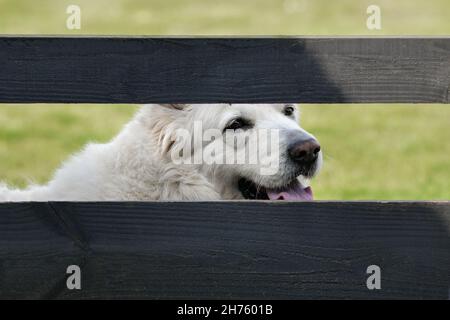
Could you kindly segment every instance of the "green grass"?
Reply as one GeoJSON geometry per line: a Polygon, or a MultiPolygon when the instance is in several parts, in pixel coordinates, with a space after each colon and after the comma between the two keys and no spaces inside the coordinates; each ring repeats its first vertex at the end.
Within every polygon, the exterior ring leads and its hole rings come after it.
{"type": "MultiPolygon", "coordinates": [[[[391,35],[450,35],[450,2],[446,0],[419,1],[403,0],[376,0],[382,11],[382,31],[370,31],[365,28],[366,7],[374,1],[344,0],[337,1],[313,0],[274,1],[270,0],[188,0],[122,0],[70,1],[48,0],[0,0],[0,34],[72,34],[199,35],[391,35]],[[70,4],[79,4],[82,10],[82,30],[70,31],[65,28],[65,7],[70,4]]],[[[317,199],[449,199],[450,187],[450,169],[448,157],[450,153],[450,107],[441,105],[309,105],[303,107],[302,125],[320,138],[325,154],[325,163],[323,171],[313,184],[317,199]]],[[[47,181],[61,162],[89,141],[107,141],[129,120],[137,106],[71,105],[6,105],[0,105],[0,179],[17,186],[23,186],[32,181],[41,183],[47,181]]]]}
{"type": "Polygon", "coordinates": [[[72,1],[50,0],[0,0],[0,33],[55,34],[128,34],[213,35],[224,34],[242,35],[251,34],[258,35],[277,34],[303,35],[370,34],[443,35],[450,34],[450,4],[448,0],[430,0],[426,1],[412,0],[334,0],[186,0],[80,0],[72,1]],[[78,4],[82,11],[82,29],[78,31],[66,30],[65,25],[66,16],[65,11],[68,4],[78,4]],[[382,30],[374,32],[366,29],[366,8],[373,3],[379,5],[382,11],[382,30]]]}
{"type": "Polygon", "coordinates": [[[450,183],[450,168],[449,164],[450,146],[450,108],[438,105],[392,105],[388,106],[368,105],[344,106],[340,105],[303,106],[303,114],[302,126],[316,135],[321,142],[325,157],[325,164],[322,172],[314,184],[316,194],[319,199],[409,199],[417,200],[436,199],[449,199],[450,183]]]}
{"type": "Polygon", "coordinates": [[[72,153],[77,151],[88,141],[106,142],[118,132],[123,124],[129,119],[137,108],[133,106],[113,105],[115,106],[97,105],[0,105],[0,180],[6,181],[12,185],[23,186],[30,182],[44,182],[48,180],[55,169],[72,153]]]}

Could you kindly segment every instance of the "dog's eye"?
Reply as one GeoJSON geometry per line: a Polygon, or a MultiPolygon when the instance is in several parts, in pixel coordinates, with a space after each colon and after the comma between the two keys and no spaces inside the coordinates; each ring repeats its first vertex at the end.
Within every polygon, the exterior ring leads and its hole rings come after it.
{"type": "Polygon", "coordinates": [[[283,111],[284,115],[288,116],[292,116],[295,110],[293,106],[289,105],[287,106],[283,109],[283,111]]]}
{"type": "Polygon", "coordinates": [[[248,129],[251,127],[251,123],[250,121],[243,118],[236,118],[229,122],[227,126],[225,127],[224,131],[227,130],[236,130],[241,129],[243,130],[248,129]]]}

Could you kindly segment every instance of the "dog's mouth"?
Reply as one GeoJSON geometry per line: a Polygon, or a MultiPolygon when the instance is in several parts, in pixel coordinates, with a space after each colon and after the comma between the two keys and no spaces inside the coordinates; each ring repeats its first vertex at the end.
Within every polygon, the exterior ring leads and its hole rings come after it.
{"type": "Polygon", "coordinates": [[[245,178],[241,178],[238,182],[238,186],[240,191],[245,199],[254,200],[276,200],[299,201],[309,201],[313,200],[313,195],[311,187],[306,187],[301,184],[297,179],[293,181],[286,186],[281,188],[269,188],[258,186],[253,182],[245,178]]]}

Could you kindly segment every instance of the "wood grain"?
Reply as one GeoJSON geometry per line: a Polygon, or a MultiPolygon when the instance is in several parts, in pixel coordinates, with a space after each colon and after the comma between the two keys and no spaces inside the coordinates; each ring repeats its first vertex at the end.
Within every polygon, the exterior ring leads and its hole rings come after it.
{"type": "Polygon", "coordinates": [[[448,103],[450,83],[450,37],[436,38],[161,38],[139,37],[132,38],[110,37],[80,37],[68,38],[46,37],[13,37],[0,37],[0,102],[7,103],[177,103],[212,103],[216,102],[235,103],[279,102],[332,103],[388,102],[401,103],[448,103]]]}
{"type": "Polygon", "coordinates": [[[447,299],[449,293],[450,267],[450,203],[412,202],[383,203],[377,202],[322,202],[306,203],[249,201],[251,202],[216,202],[82,203],[20,203],[0,205],[0,298],[35,298],[84,299],[93,298],[212,299],[350,298],[363,299],[398,298],[447,299]],[[66,290],[66,267],[71,264],[79,265],[82,270],[82,290],[66,290]],[[366,287],[366,267],[373,264],[379,265],[382,271],[381,290],[370,291],[366,287]]]}

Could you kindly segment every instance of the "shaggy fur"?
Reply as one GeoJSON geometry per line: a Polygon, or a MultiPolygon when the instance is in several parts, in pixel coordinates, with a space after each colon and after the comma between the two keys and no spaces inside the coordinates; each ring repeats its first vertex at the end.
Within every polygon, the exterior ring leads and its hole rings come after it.
{"type": "MultiPolygon", "coordinates": [[[[177,138],[176,130],[182,128],[192,131],[194,120],[202,120],[203,130],[210,128],[223,128],[232,117],[241,116],[251,119],[255,131],[259,128],[278,128],[288,133],[294,131],[306,135],[310,135],[298,126],[298,111],[290,118],[282,113],[283,105],[264,105],[219,104],[215,105],[145,105],[116,137],[106,144],[89,144],[80,152],[74,155],[59,168],[47,185],[31,186],[24,190],[14,190],[0,184],[0,201],[85,201],[150,200],[205,200],[238,199],[243,198],[237,187],[238,177],[247,177],[264,186],[273,187],[286,185],[296,175],[288,161],[285,149],[289,134],[281,136],[282,146],[279,156],[281,168],[277,174],[270,176],[261,176],[257,170],[258,166],[214,164],[179,165],[174,163],[170,157],[171,151],[186,142],[177,138]]],[[[211,143],[224,144],[224,140],[216,139],[211,143]]],[[[191,153],[195,154],[197,146],[192,146],[191,153]]],[[[321,158],[313,174],[319,169],[321,158]]]]}

